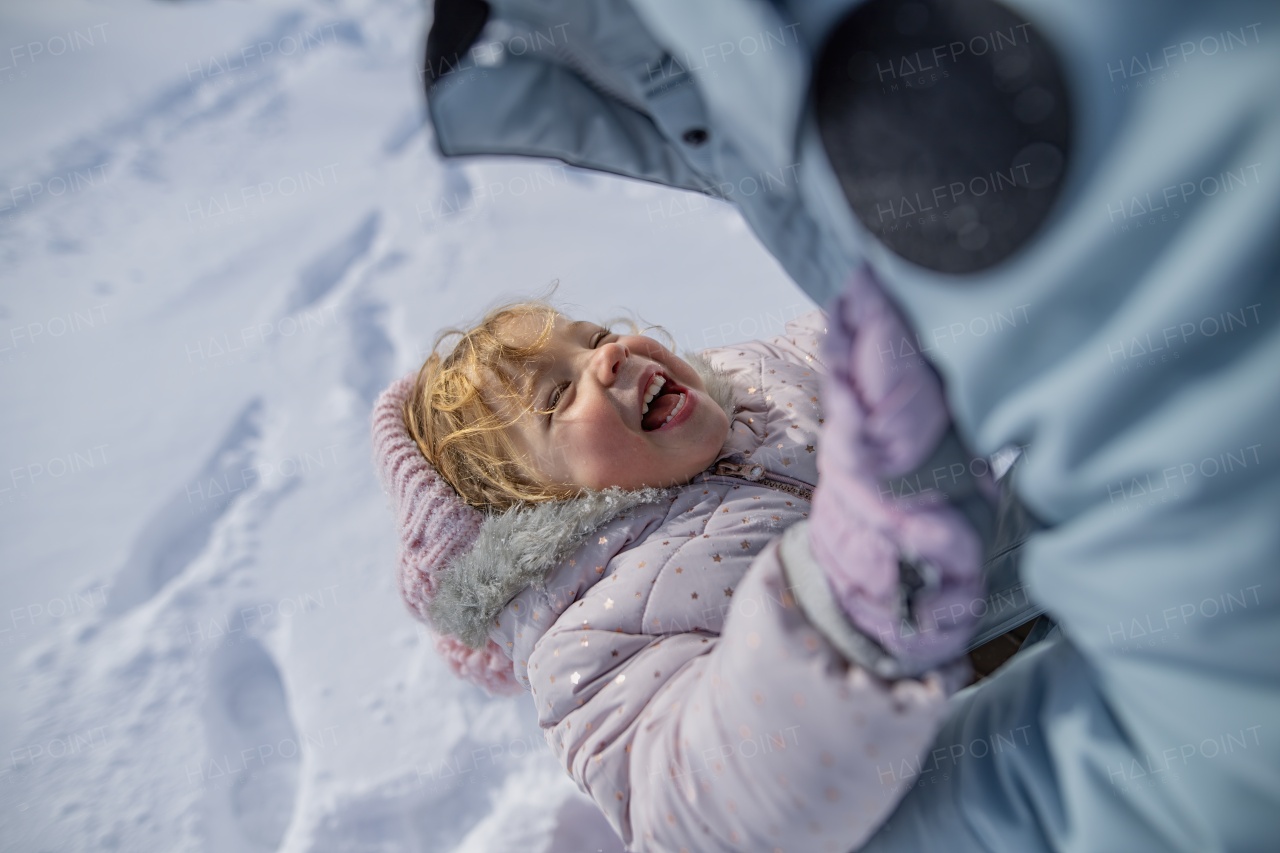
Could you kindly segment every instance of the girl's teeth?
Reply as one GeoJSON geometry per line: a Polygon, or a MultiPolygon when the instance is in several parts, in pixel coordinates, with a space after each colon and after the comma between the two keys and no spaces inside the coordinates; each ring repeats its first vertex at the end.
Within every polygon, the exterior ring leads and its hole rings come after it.
{"type": "Polygon", "coordinates": [[[678,402],[669,414],[664,421],[664,425],[667,423],[681,411],[686,401],[686,397],[684,393],[680,393],[678,402]]]}
{"type": "Polygon", "coordinates": [[[645,395],[642,416],[648,412],[651,402],[665,384],[665,379],[660,375],[655,375],[648,388],[645,395]]]}

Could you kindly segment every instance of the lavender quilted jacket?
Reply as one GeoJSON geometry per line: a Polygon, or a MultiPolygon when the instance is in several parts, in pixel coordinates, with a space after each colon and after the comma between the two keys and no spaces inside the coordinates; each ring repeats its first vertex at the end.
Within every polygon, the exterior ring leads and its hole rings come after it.
{"type": "Polygon", "coordinates": [[[694,483],[673,489],[602,493],[493,516],[485,524],[476,547],[447,573],[432,609],[436,624],[477,645],[491,637],[511,653],[517,678],[530,692],[551,749],[581,789],[595,800],[631,851],[850,851],[886,818],[901,795],[894,770],[927,750],[964,665],[916,679],[883,682],[847,660],[797,605],[778,553],[778,533],[808,515],[810,489],[817,479],[819,345],[825,329],[821,312],[790,323],[778,339],[706,351],[701,369],[713,397],[731,413],[731,432],[718,461],[694,483]]]}

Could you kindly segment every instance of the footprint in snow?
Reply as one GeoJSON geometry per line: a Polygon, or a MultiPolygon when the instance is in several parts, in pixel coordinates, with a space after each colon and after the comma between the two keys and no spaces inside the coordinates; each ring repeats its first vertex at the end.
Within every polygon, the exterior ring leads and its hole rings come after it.
{"type": "Polygon", "coordinates": [[[261,437],[262,401],[256,397],[241,410],[194,480],[179,487],[145,525],[134,541],[128,557],[107,597],[106,612],[111,615],[121,614],[148,600],[166,584],[185,570],[205,549],[217,524],[241,496],[257,485],[251,475],[257,446],[261,437]]]}
{"type": "Polygon", "coordinates": [[[247,638],[241,642],[220,646],[211,657],[204,717],[208,747],[207,756],[198,767],[187,766],[188,780],[206,786],[205,805],[210,849],[275,851],[284,837],[295,808],[302,749],[332,744],[338,733],[330,729],[301,739],[291,716],[281,675],[273,659],[255,638],[247,638]]]}

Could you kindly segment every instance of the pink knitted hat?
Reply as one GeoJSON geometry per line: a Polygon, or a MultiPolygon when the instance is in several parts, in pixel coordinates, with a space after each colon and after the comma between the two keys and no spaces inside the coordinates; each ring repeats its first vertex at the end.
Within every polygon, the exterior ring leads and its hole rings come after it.
{"type": "Polygon", "coordinates": [[[402,409],[413,388],[417,371],[393,382],[378,398],[373,410],[372,425],[374,455],[382,484],[391,495],[401,538],[397,583],[404,601],[416,617],[428,625],[435,640],[437,649],[454,673],[498,696],[522,692],[510,659],[492,638],[483,650],[472,649],[453,636],[437,633],[429,621],[428,610],[440,573],[474,545],[484,515],[466,503],[425,458],[405,426],[402,409]]]}

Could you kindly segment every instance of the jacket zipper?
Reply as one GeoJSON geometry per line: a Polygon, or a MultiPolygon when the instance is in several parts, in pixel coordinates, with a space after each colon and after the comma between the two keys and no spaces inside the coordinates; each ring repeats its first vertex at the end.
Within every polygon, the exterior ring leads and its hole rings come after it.
{"type": "Polygon", "coordinates": [[[812,500],[813,491],[811,487],[789,478],[781,480],[780,475],[767,475],[764,466],[758,463],[748,463],[742,464],[725,461],[717,463],[712,473],[717,476],[745,480],[754,484],[765,485],[785,492],[808,501],[812,500]]]}

